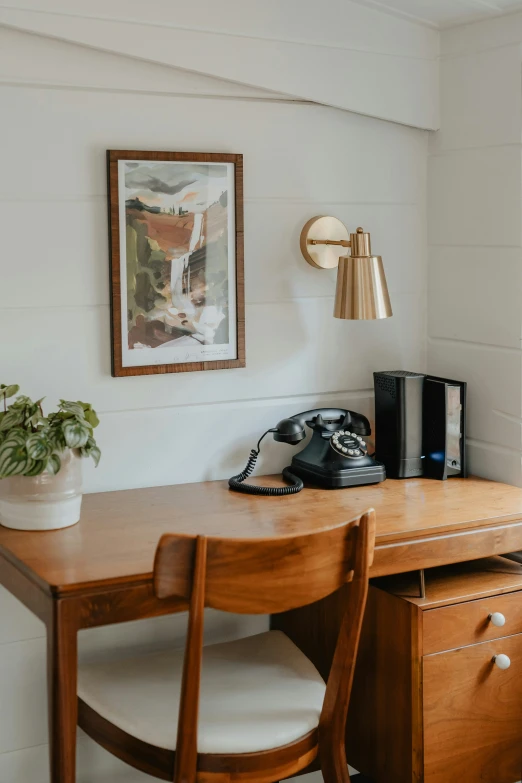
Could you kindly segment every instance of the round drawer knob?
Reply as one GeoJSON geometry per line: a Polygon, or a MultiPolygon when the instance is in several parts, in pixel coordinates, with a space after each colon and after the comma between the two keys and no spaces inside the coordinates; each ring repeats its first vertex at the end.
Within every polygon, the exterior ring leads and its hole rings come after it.
{"type": "Polygon", "coordinates": [[[498,668],[505,670],[509,668],[511,664],[511,660],[507,655],[503,654],[499,654],[493,657],[493,661],[498,668]]]}
{"type": "Polygon", "coordinates": [[[502,613],[499,612],[495,612],[491,614],[490,613],[489,618],[492,624],[497,627],[501,627],[505,625],[506,619],[502,613]]]}

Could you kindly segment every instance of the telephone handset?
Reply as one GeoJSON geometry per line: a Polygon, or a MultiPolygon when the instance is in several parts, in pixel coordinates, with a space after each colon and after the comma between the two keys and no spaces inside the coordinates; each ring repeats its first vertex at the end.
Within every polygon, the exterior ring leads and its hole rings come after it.
{"type": "Polygon", "coordinates": [[[260,437],[256,449],[252,449],[245,469],[239,474],[229,479],[229,488],[239,492],[260,495],[282,495],[295,494],[303,489],[303,479],[314,485],[332,488],[381,482],[386,478],[384,466],[369,456],[364,437],[371,434],[370,422],[364,415],[344,409],[331,408],[321,408],[300,413],[280,421],[276,427],[268,430],[260,437]],[[306,447],[292,459],[291,465],[283,470],[283,477],[289,486],[282,487],[264,487],[244,483],[253,471],[259,455],[261,440],[271,432],[276,441],[296,445],[306,437],[305,425],[313,430],[312,438],[306,447]]]}

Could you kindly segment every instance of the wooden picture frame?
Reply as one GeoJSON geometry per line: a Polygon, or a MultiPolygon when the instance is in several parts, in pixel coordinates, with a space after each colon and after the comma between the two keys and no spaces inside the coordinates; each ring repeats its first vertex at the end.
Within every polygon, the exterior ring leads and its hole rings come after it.
{"type": "Polygon", "coordinates": [[[114,377],[237,368],[245,367],[243,168],[242,154],[107,150],[110,254],[112,373],[114,377]]]}

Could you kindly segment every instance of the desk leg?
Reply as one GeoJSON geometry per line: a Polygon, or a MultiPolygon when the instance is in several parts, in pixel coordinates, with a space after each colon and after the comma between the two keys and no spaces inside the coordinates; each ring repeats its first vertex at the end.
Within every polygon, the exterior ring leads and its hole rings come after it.
{"type": "Polygon", "coordinates": [[[78,626],[73,600],[53,600],[52,612],[47,625],[47,656],[49,728],[51,783],[75,783],[76,775],[77,677],[77,640],[78,626]]]}

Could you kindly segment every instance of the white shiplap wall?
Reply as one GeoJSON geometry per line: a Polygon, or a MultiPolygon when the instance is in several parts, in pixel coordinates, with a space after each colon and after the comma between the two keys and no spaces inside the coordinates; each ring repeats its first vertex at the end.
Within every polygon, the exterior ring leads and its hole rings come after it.
{"type": "Polygon", "coordinates": [[[0,1],[0,24],[134,58],[215,76],[253,87],[281,91],[296,97],[422,128],[438,128],[438,32],[409,21],[392,17],[376,8],[367,8],[352,0],[323,0],[321,7],[302,0],[206,0],[154,0],[144,3],[139,0],[92,0],[87,4],[81,0],[19,0],[15,3],[0,1]]]}
{"type": "Polygon", "coordinates": [[[441,130],[430,138],[428,215],[429,219],[429,313],[428,367],[432,373],[469,381],[469,453],[472,472],[490,478],[522,485],[521,461],[522,441],[522,326],[521,169],[522,111],[521,70],[522,14],[443,31],[441,38],[441,130]]]}
{"type": "MultiPolygon", "coordinates": [[[[425,369],[426,255],[426,183],[427,133],[157,65],[0,28],[0,173],[1,250],[0,255],[0,365],[2,382],[19,382],[30,395],[46,395],[50,404],[62,396],[90,400],[101,414],[99,437],[104,457],[98,470],[85,469],[86,490],[92,491],[225,477],[242,468],[256,437],[283,416],[318,405],[336,404],[372,414],[372,371],[392,366],[425,369]],[[247,369],[113,380],[110,373],[105,154],[106,148],[192,149],[243,152],[245,159],[247,369]],[[388,321],[364,323],[341,322],[332,318],[335,275],[313,270],[300,256],[298,240],[301,227],[312,214],[334,214],[350,226],[365,225],[372,233],[373,247],[384,256],[395,315],[388,321]]],[[[4,592],[0,592],[0,783],[47,783],[44,650],[43,627],[4,592]]],[[[97,655],[103,650],[119,654],[136,645],[157,645],[182,638],[182,618],[164,618],[150,623],[103,629],[82,637],[83,655],[97,655]]],[[[148,779],[121,766],[84,738],[79,743],[79,783],[131,783],[148,779]]],[[[261,469],[279,470],[288,461],[291,449],[269,442],[261,469]]],[[[237,634],[238,620],[215,615],[206,624],[210,639],[237,634]]],[[[257,628],[258,624],[243,618],[241,632],[257,628]]]]}

